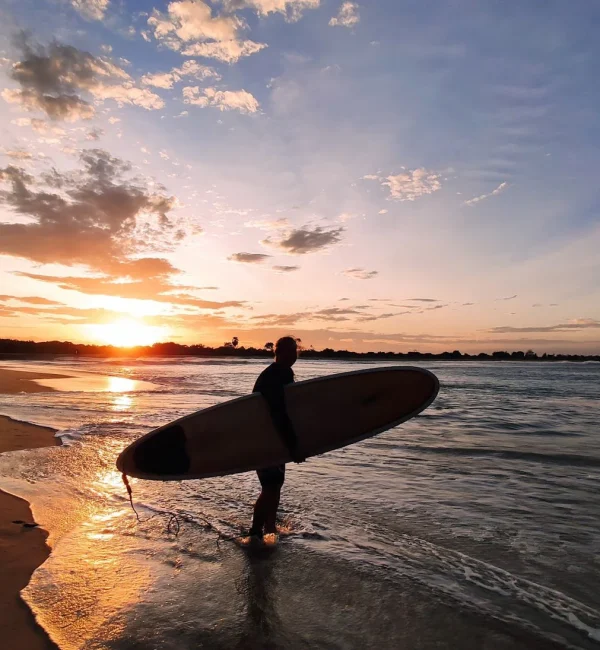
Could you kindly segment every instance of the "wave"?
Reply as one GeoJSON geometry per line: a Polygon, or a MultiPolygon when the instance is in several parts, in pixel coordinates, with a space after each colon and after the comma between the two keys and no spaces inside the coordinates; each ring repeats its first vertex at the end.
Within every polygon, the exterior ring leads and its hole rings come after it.
{"type": "Polygon", "coordinates": [[[478,457],[491,457],[511,460],[570,466],[589,467],[600,467],[600,458],[584,456],[575,454],[556,454],[488,448],[470,447],[432,447],[420,445],[403,445],[402,450],[453,456],[478,457]]]}

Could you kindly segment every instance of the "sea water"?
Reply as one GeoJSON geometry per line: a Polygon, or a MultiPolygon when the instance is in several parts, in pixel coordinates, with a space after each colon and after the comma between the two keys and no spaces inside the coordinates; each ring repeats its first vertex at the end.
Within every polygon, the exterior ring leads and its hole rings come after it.
{"type": "MultiPolygon", "coordinates": [[[[227,540],[247,528],[260,484],[253,473],[195,481],[167,483],[131,480],[137,519],[115,466],[116,455],[132,440],[151,429],[196,410],[248,393],[266,360],[193,359],[67,360],[43,363],[44,371],[75,375],[76,380],[55,380],[56,392],[0,396],[0,414],[58,428],[62,446],[0,455],[0,487],[29,499],[37,520],[50,530],[51,555],[22,594],[51,637],[64,649],[319,648],[496,648],[600,648],[600,363],[441,362],[421,364],[439,376],[441,387],[437,401],[419,417],[377,437],[288,468],[281,506],[281,541],[274,550],[245,550],[227,540]]],[[[295,367],[297,380],[381,365],[376,363],[300,360],[295,367]]],[[[2,366],[23,367],[24,363],[2,362],[2,366]]]]}

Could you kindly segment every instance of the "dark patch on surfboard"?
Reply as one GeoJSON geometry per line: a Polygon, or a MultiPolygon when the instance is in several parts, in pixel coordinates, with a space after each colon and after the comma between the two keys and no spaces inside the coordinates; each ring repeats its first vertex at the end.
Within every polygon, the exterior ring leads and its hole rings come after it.
{"type": "Polygon", "coordinates": [[[137,468],[145,473],[153,473],[166,476],[171,475],[181,475],[187,473],[190,467],[190,459],[186,449],[186,437],[183,428],[178,425],[174,425],[159,432],[145,441],[134,450],[134,462],[137,468]]]}

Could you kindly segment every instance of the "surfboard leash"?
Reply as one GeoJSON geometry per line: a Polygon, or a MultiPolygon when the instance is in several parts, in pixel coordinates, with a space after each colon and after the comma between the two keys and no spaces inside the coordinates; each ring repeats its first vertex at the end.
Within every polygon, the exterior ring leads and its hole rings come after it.
{"type": "Polygon", "coordinates": [[[135,514],[138,522],[142,522],[137,511],[135,508],[133,501],[132,489],[127,476],[123,471],[122,475],[122,479],[127,491],[131,507],[135,514]]]}
{"type": "MultiPolygon", "coordinates": [[[[132,509],[135,514],[138,523],[145,523],[154,518],[165,514],[169,515],[169,519],[167,523],[166,528],[168,534],[173,534],[178,537],[181,528],[180,519],[187,520],[178,514],[173,512],[157,513],[143,520],[141,518],[134,505],[132,489],[126,474],[122,472],[122,480],[126,488],[130,504],[132,509]]],[[[205,526],[214,529],[214,528],[207,519],[204,519],[205,526]]],[[[190,521],[194,521],[191,518],[190,521]]]]}

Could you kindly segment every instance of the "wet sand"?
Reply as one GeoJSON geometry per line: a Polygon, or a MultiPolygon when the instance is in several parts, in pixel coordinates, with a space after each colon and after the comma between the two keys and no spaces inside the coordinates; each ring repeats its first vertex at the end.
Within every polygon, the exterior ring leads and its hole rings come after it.
{"type": "Polygon", "coordinates": [[[33,380],[38,379],[63,379],[70,376],[60,374],[8,369],[4,367],[0,367],[0,393],[7,394],[14,394],[22,392],[32,393],[41,392],[50,392],[56,390],[50,387],[40,385],[33,380]]]}
{"type": "MultiPolygon", "coordinates": [[[[7,493],[0,491],[0,563],[2,578],[0,582],[0,637],[6,648],[29,650],[57,650],[43,629],[38,626],[32,613],[20,597],[20,591],[27,585],[34,570],[44,562],[51,551],[46,542],[49,533],[37,527],[25,525],[34,523],[29,504],[24,500],[7,493]]],[[[53,429],[15,420],[5,416],[0,416],[0,453],[61,444],[59,439],[55,438],[53,429]]],[[[0,368],[0,393],[37,392],[53,390],[33,383],[34,378],[65,377],[46,373],[24,372],[0,368]]]]}

